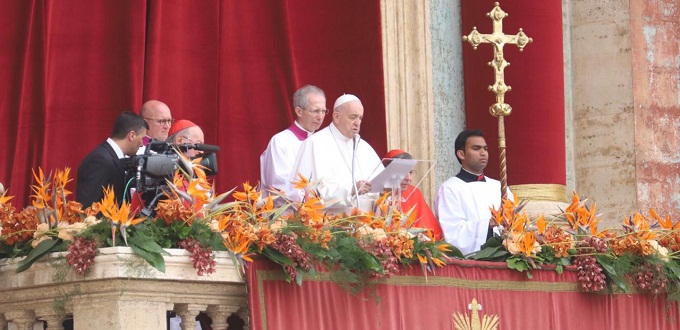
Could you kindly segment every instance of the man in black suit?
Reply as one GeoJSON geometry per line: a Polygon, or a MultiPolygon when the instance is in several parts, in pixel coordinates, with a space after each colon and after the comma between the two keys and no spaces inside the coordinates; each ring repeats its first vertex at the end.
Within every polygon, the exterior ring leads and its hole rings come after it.
{"type": "Polygon", "coordinates": [[[139,148],[143,145],[142,140],[149,126],[142,117],[132,112],[126,111],[117,118],[110,138],[96,147],[93,151],[84,158],[78,169],[76,188],[76,201],[80,202],[84,208],[89,207],[92,203],[100,201],[103,196],[103,188],[112,186],[118,203],[122,203],[126,182],[126,174],[121,159],[127,156],[134,156],[139,148]]]}

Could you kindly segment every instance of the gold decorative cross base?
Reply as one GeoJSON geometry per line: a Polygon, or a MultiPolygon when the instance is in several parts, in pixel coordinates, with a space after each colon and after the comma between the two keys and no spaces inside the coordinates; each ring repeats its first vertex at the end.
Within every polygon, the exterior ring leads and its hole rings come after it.
{"type": "Polygon", "coordinates": [[[499,317],[496,315],[484,315],[480,321],[479,311],[483,310],[474,297],[472,301],[468,306],[468,309],[472,311],[469,315],[458,312],[452,313],[455,330],[497,330],[499,321],[499,317]]]}

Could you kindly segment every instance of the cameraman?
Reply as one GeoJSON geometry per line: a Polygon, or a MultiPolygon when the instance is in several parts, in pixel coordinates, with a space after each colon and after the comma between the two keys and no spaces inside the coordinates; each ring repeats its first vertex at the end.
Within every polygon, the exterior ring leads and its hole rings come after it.
{"type": "Polygon", "coordinates": [[[80,202],[85,208],[102,199],[103,195],[103,189],[108,186],[112,186],[116,197],[119,203],[123,201],[126,175],[121,159],[127,156],[134,156],[138,150],[143,144],[142,140],[149,126],[142,117],[132,112],[127,111],[119,115],[115,122],[110,138],[100,144],[89,154],[83,160],[79,166],[76,185],[76,201],[80,202]]]}
{"type": "MultiPolygon", "coordinates": [[[[178,120],[173,124],[168,133],[169,135],[166,141],[177,145],[182,144],[204,144],[204,134],[201,128],[194,123],[188,120],[178,120]]],[[[198,154],[203,152],[189,148],[186,153],[189,158],[193,158],[198,154]]]]}

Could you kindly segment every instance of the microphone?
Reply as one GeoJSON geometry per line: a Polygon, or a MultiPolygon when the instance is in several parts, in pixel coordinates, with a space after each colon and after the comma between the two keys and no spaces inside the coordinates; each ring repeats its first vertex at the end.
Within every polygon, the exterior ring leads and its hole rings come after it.
{"type": "Polygon", "coordinates": [[[207,144],[198,143],[194,145],[193,149],[206,152],[216,152],[220,151],[220,147],[215,145],[211,145],[207,144]]]}
{"type": "Polygon", "coordinates": [[[216,152],[220,150],[220,146],[205,144],[197,143],[195,144],[183,144],[175,145],[181,150],[186,151],[190,149],[207,152],[209,153],[214,152],[216,152]]]}

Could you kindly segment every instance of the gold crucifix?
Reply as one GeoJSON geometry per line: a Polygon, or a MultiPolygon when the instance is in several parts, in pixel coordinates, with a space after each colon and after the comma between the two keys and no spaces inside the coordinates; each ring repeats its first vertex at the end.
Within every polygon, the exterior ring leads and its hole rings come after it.
{"type": "Polygon", "coordinates": [[[503,48],[505,44],[516,44],[521,52],[527,44],[534,40],[528,37],[521,28],[516,35],[504,35],[502,27],[502,20],[509,15],[501,9],[498,2],[495,2],[495,6],[492,11],[486,14],[493,21],[493,33],[489,34],[480,34],[475,26],[472,31],[468,36],[463,36],[463,40],[469,42],[476,51],[479,44],[486,43],[491,43],[494,47],[494,58],[491,62],[486,63],[493,68],[495,73],[495,84],[487,88],[496,95],[496,103],[490,106],[489,110],[492,115],[498,117],[498,125],[500,168],[501,190],[502,198],[507,198],[507,176],[505,135],[504,122],[504,116],[509,116],[512,110],[510,105],[504,102],[504,97],[505,93],[511,91],[511,87],[505,84],[504,77],[504,69],[511,64],[504,59],[503,48]]]}

